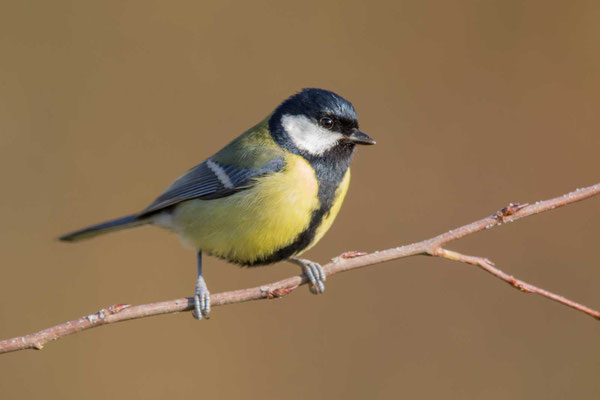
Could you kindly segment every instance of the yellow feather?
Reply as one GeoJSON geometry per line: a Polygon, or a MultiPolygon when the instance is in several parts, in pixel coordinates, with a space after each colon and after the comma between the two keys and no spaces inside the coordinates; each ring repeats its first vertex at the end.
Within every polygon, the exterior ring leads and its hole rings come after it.
{"type": "Polygon", "coordinates": [[[325,234],[330,228],[339,212],[349,187],[350,179],[350,169],[348,169],[338,187],[336,190],[331,208],[328,214],[324,216],[320,226],[317,228],[316,233],[310,245],[300,252],[298,254],[308,250],[314,246],[325,234]]]}
{"type": "Polygon", "coordinates": [[[275,250],[291,244],[298,235],[308,227],[313,211],[319,207],[318,192],[318,184],[314,171],[305,159],[291,153],[285,153],[286,165],[281,172],[257,178],[257,183],[251,188],[223,198],[210,200],[195,199],[183,203],[175,209],[172,221],[172,225],[188,244],[209,254],[243,263],[249,263],[268,256],[275,250]]]}

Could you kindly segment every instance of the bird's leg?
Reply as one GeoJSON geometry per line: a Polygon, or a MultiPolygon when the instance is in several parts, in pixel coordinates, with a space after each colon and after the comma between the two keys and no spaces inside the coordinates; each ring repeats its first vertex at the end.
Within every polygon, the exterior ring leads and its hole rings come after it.
{"type": "Polygon", "coordinates": [[[292,257],[287,260],[300,266],[305,274],[309,280],[310,284],[310,289],[311,293],[316,294],[320,294],[324,292],[325,288],[324,283],[322,283],[326,281],[326,275],[321,265],[315,262],[305,259],[292,257]]]}
{"type": "Polygon", "coordinates": [[[204,318],[207,319],[209,318],[210,306],[210,294],[208,290],[207,286],[202,274],[202,253],[200,250],[197,254],[197,258],[198,272],[195,290],[194,301],[195,309],[193,313],[194,318],[200,320],[204,318]]]}

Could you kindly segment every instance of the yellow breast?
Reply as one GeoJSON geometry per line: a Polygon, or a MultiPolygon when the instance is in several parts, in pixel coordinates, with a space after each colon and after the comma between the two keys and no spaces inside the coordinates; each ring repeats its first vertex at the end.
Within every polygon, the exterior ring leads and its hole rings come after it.
{"type": "Polygon", "coordinates": [[[314,237],[310,244],[305,249],[298,253],[299,254],[313,247],[325,234],[329,230],[341,208],[349,187],[350,179],[350,168],[348,168],[340,184],[336,190],[332,204],[329,213],[325,214],[321,223],[317,229],[314,237]]]}
{"type": "MultiPolygon", "coordinates": [[[[223,198],[208,200],[195,199],[183,203],[176,208],[172,220],[172,226],[182,237],[186,243],[209,254],[238,262],[249,263],[268,256],[275,250],[291,244],[298,235],[308,227],[313,211],[319,207],[318,194],[318,184],[314,171],[305,159],[287,152],[285,166],[281,172],[257,178],[254,187],[223,198]]],[[[324,231],[318,230],[317,236],[322,236],[331,224],[339,208],[330,212],[324,231]]]]}

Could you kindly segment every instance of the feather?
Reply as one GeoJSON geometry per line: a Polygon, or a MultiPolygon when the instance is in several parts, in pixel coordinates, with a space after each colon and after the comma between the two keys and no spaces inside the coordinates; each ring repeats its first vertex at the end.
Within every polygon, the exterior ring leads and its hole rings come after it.
{"type": "Polygon", "coordinates": [[[278,157],[271,160],[258,169],[248,168],[241,168],[231,165],[224,165],[210,158],[190,170],[179,178],[162,194],[150,205],[137,216],[143,217],[184,201],[192,199],[214,199],[221,198],[251,187],[253,179],[268,174],[280,171],[284,165],[283,157],[278,157]]]}

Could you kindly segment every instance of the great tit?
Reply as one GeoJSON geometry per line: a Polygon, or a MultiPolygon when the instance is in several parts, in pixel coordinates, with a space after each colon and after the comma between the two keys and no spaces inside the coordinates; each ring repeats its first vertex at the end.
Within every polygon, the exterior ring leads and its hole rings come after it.
{"type": "Polygon", "coordinates": [[[324,291],[325,274],[320,264],[297,257],[318,242],[330,227],[339,211],[349,186],[351,158],[356,144],[367,145],[376,144],[373,139],[359,130],[357,115],[352,104],[337,94],[323,89],[308,88],[286,99],[269,116],[234,140],[214,155],[182,175],[152,203],[140,212],[64,235],[59,240],[72,242],[123,229],[149,224],[156,225],[179,234],[184,242],[197,250],[197,278],[194,299],[195,319],[207,318],[210,311],[210,295],[202,273],[202,252],[244,266],[254,266],[270,264],[286,260],[301,266],[310,283],[311,292],[318,294],[324,291]]]}

